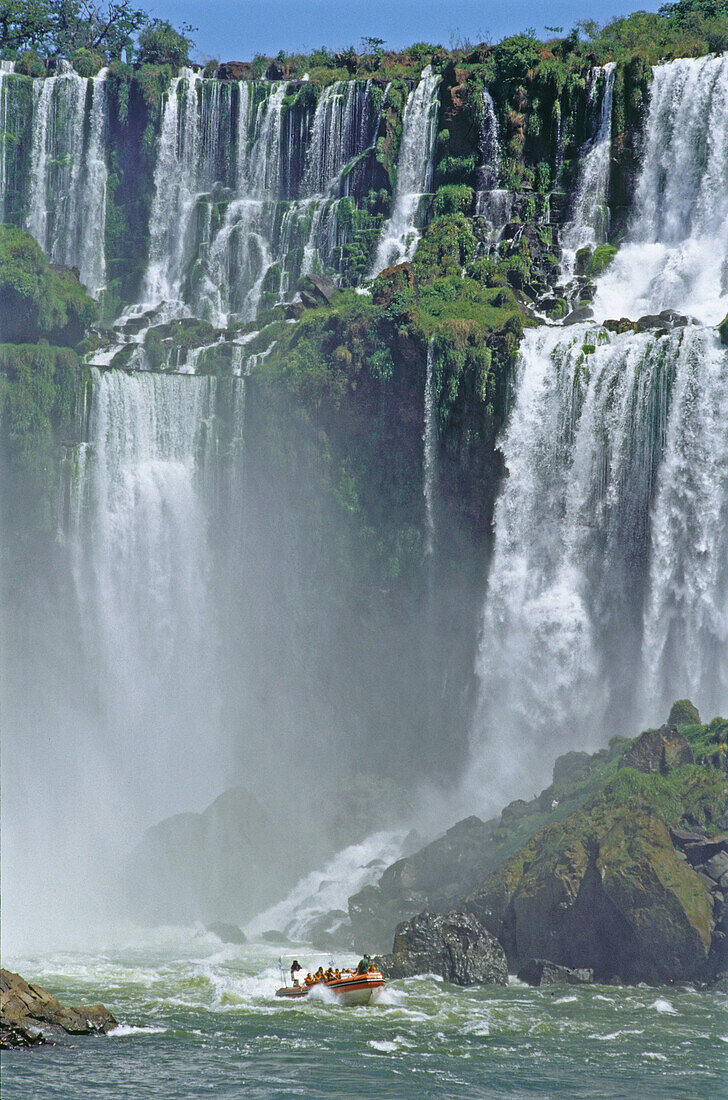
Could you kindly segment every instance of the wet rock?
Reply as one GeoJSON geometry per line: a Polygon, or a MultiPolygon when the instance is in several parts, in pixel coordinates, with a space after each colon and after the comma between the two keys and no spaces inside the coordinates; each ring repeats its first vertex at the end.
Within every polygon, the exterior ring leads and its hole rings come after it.
{"type": "Polygon", "coordinates": [[[519,970],[517,977],[531,986],[540,986],[554,984],[589,984],[594,982],[594,974],[591,968],[572,968],[560,965],[544,959],[531,958],[526,965],[519,970]]]}
{"type": "Polygon", "coordinates": [[[718,331],[722,345],[728,346],[728,314],[718,326],[718,331]]]}
{"type": "Polygon", "coordinates": [[[267,930],[261,934],[260,939],[263,942],[276,945],[277,944],[287,945],[291,942],[283,931],[275,929],[267,930]]]}
{"type": "Polygon", "coordinates": [[[681,765],[694,763],[694,753],[688,741],[673,727],[666,724],[658,730],[649,730],[640,735],[622,757],[619,767],[630,767],[643,772],[664,774],[681,765]]]}
{"type": "Polygon", "coordinates": [[[593,310],[588,306],[579,306],[573,310],[566,316],[563,322],[564,326],[581,323],[593,319],[594,315],[593,310]]]}
{"type": "Polygon", "coordinates": [[[617,334],[623,334],[629,332],[637,332],[636,323],[629,318],[624,317],[619,319],[607,319],[603,321],[603,328],[617,334]]]}
{"type": "Polygon", "coordinates": [[[392,953],[374,960],[386,976],[394,979],[429,973],[439,974],[446,981],[463,986],[483,984],[507,985],[507,964],[503,949],[473,915],[452,910],[446,915],[424,912],[397,927],[392,953]]]}
{"type": "Polygon", "coordinates": [[[223,922],[214,922],[206,926],[207,930],[217,936],[223,943],[238,944],[246,944],[247,938],[240,928],[235,924],[223,922]]]}
{"type": "Polygon", "coordinates": [[[39,986],[29,984],[18,974],[2,969],[0,973],[0,1028],[3,1046],[25,1046],[38,1045],[40,1035],[41,1042],[63,1034],[88,1035],[105,1033],[117,1026],[117,1022],[110,1012],[101,1004],[67,1008],[61,1005],[57,998],[39,986]]]}

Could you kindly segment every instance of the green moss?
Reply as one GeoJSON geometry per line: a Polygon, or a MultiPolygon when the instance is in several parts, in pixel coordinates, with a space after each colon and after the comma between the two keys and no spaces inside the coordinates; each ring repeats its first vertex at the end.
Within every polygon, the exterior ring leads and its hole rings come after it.
{"type": "Polygon", "coordinates": [[[601,244],[596,246],[591,256],[587,273],[590,277],[595,278],[599,276],[609,267],[617,253],[618,249],[614,246],[607,244],[601,244]]]}
{"type": "Polygon", "coordinates": [[[29,235],[14,227],[0,225],[0,340],[28,342],[41,338],[46,338],[60,344],[72,345],[80,342],[86,327],[96,319],[97,312],[96,305],[70,270],[61,268],[51,269],[45,256],[38,245],[29,235]]]}

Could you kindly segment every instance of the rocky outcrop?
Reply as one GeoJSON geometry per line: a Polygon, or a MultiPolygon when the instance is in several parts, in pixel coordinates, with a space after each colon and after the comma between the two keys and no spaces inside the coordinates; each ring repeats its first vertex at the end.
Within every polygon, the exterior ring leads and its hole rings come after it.
{"type": "Polygon", "coordinates": [[[235,924],[223,922],[213,922],[207,926],[207,930],[218,937],[224,943],[241,945],[247,943],[247,938],[240,928],[235,924]]]}
{"type": "Polygon", "coordinates": [[[450,828],[447,833],[411,856],[399,860],[386,869],[376,885],[367,886],[349,899],[349,914],[356,941],[360,945],[382,950],[390,941],[393,929],[403,920],[408,920],[425,909],[436,912],[446,912],[471,891],[498,862],[498,846],[493,844],[493,834],[498,822],[483,822],[474,815],[450,828]]]}
{"type": "Polygon", "coordinates": [[[103,1034],[117,1026],[117,1021],[103,1004],[67,1008],[61,1005],[57,998],[38,986],[29,984],[18,974],[2,969],[0,973],[0,1046],[4,1049],[36,1045],[59,1037],[64,1034],[81,1035],[103,1034]]]}
{"type": "Polygon", "coordinates": [[[593,970],[586,968],[571,968],[559,965],[548,960],[532,958],[519,971],[516,977],[532,986],[541,986],[555,984],[591,984],[594,980],[593,970]]]}
{"type": "Polygon", "coordinates": [[[694,763],[694,754],[689,742],[674,727],[667,724],[657,730],[648,730],[639,736],[621,758],[620,767],[630,767],[646,773],[664,773],[681,765],[694,763]]]}
{"type": "Polygon", "coordinates": [[[503,950],[497,941],[473,915],[453,910],[445,915],[424,912],[397,927],[392,954],[378,957],[375,961],[387,978],[395,979],[430,973],[438,974],[446,981],[463,986],[494,984],[507,985],[507,962],[503,950]]]}
{"type": "Polygon", "coordinates": [[[504,946],[511,962],[518,968],[532,958],[547,958],[564,967],[592,969],[597,980],[658,983],[670,980],[705,980],[713,966],[713,934],[716,930],[713,901],[695,868],[675,851],[666,824],[652,812],[597,803],[593,808],[571,815],[566,821],[546,827],[468,898],[468,907],[504,946]]]}

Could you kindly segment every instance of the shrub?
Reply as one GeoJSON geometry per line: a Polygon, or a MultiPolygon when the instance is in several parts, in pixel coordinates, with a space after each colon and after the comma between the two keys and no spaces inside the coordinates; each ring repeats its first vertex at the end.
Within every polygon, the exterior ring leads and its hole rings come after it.
{"type": "MultiPolygon", "coordinates": [[[[137,53],[137,62],[159,65],[169,65],[176,69],[188,64],[190,49],[194,46],[194,42],[176,29],[168,21],[154,19],[139,34],[137,53]]],[[[193,29],[184,25],[184,31],[193,29]]]]}

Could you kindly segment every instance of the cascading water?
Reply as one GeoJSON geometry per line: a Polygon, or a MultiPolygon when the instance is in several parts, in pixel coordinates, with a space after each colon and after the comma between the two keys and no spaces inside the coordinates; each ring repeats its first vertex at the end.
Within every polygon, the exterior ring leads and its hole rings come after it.
{"type": "Polygon", "coordinates": [[[105,158],[106,96],[106,69],[93,78],[81,78],[64,62],[58,75],[33,82],[33,143],[31,153],[28,211],[25,226],[53,262],[79,267],[81,280],[94,295],[103,288],[106,279],[103,242],[105,222],[107,171],[105,158]]]}
{"type": "Polygon", "coordinates": [[[476,214],[485,219],[491,234],[497,234],[510,219],[512,213],[513,191],[498,188],[501,151],[495,107],[491,96],[486,86],[483,92],[483,116],[479,144],[479,164],[477,172],[476,214]]]}
{"type": "Polygon", "coordinates": [[[94,370],[88,437],[71,494],[72,508],[68,542],[81,618],[85,664],[93,671],[96,714],[105,734],[104,751],[115,742],[125,748],[119,763],[117,796],[144,789],[147,803],[136,810],[159,812],[171,790],[184,806],[184,791],[201,786],[211,794],[218,793],[218,763],[207,751],[199,730],[215,723],[214,622],[208,595],[210,552],[206,531],[205,466],[214,460],[214,379],[94,370]]]}
{"type": "MultiPolygon", "coordinates": [[[[473,744],[473,783],[483,789],[484,769],[497,756],[504,780],[500,794],[514,794],[526,777],[543,778],[536,753],[547,742],[549,759],[560,749],[603,742],[606,733],[628,733],[638,724],[662,721],[673,699],[688,695],[709,714],[728,708],[728,437],[725,431],[728,355],[713,329],[690,325],[666,335],[643,333],[614,336],[586,326],[528,333],[522,344],[516,398],[502,446],[508,475],[495,510],[495,542],[484,609],[478,666],[479,694],[473,744]]],[[[728,57],[682,60],[656,68],[631,236],[598,286],[594,309],[598,317],[636,315],[676,306],[715,325],[728,309],[728,57]]],[[[575,241],[590,232],[590,202],[576,204],[575,241]]],[[[601,177],[599,137],[584,166],[585,175],[601,177]]]]}
{"type": "Polygon", "coordinates": [[[7,161],[6,142],[4,136],[8,131],[8,98],[6,77],[14,72],[14,61],[0,60],[0,133],[4,137],[0,144],[0,220],[5,221],[5,198],[7,187],[7,161]]]}
{"type": "Polygon", "coordinates": [[[426,555],[430,556],[434,553],[435,535],[434,498],[437,454],[437,429],[434,387],[434,342],[432,338],[428,345],[426,368],[426,381],[424,395],[423,460],[423,491],[425,502],[426,528],[425,549],[426,555]]]}
{"type": "Polygon", "coordinates": [[[659,474],[652,524],[648,594],[645,607],[643,648],[645,672],[642,711],[646,721],[658,699],[663,705],[663,712],[675,696],[699,700],[705,714],[724,713],[728,699],[728,417],[728,353],[713,334],[695,331],[675,381],[663,463],[659,474]]]}
{"type": "Polygon", "coordinates": [[[389,265],[412,259],[419,236],[417,226],[417,215],[421,200],[431,185],[432,161],[437,122],[439,77],[432,72],[431,66],[426,66],[417,85],[410,93],[404,112],[392,212],[384,226],[372,269],[373,277],[389,265]]]}
{"type": "Polygon", "coordinates": [[[594,69],[590,75],[589,99],[591,103],[601,93],[598,128],[582,160],[572,219],[565,227],[561,237],[566,269],[573,272],[575,254],[578,249],[605,242],[609,229],[609,209],[607,204],[611,147],[612,114],[614,83],[616,67],[613,62],[600,69],[594,69]]]}
{"type": "Polygon", "coordinates": [[[641,171],[628,239],[599,285],[594,305],[596,317],[636,317],[671,307],[708,324],[717,324],[728,311],[728,53],[717,57],[685,59],[656,67],[651,88],[651,99],[641,171]]]}

